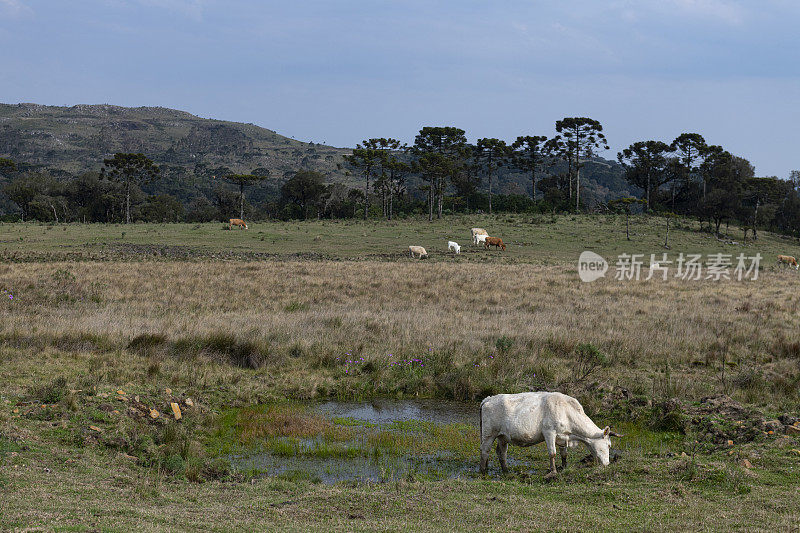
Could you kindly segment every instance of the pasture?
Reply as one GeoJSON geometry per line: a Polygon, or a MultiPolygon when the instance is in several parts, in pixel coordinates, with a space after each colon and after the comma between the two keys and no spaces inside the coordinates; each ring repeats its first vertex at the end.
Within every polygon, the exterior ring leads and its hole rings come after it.
{"type": "MultiPolygon", "coordinates": [[[[623,253],[663,254],[667,219],[656,217],[631,217],[631,241],[626,240],[624,215],[506,215],[491,216],[452,216],[431,222],[409,219],[390,221],[332,220],[299,222],[248,222],[249,230],[228,229],[228,223],[182,224],[78,224],[0,223],[0,258],[6,261],[106,260],[189,260],[204,259],[244,260],[289,259],[368,261],[394,261],[408,255],[408,245],[425,246],[433,261],[452,261],[452,253],[447,254],[447,242],[452,240],[460,244],[462,253],[459,262],[472,261],[504,264],[527,263],[542,265],[575,265],[582,250],[592,250],[608,258],[623,253]],[[508,247],[504,253],[492,248],[491,255],[471,245],[471,227],[487,228],[490,235],[502,238],[508,247]]],[[[740,228],[730,227],[729,244],[700,229],[700,222],[685,219],[671,221],[669,244],[674,252],[709,254],[717,252],[733,253],[761,251],[771,266],[779,254],[800,256],[800,244],[794,239],[762,232],[757,245],[743,242],[740,228]]]]}
{"type": "Polygon", "coordinates": [[[223,224],[133,226],[0,224],[0,414],[0,529],[33,527],[74,530],[366,530],[609,529],[792,530],[800,519],[800,427],[792,429],[799,413],[800,353],[798,272],[774,266],[778,253],[800,256],[798,241],[762,233],[757,244],[719,241],[688,220],[671,227],[670,253],[761,253],[765,258],[757,281],[613,280],[613,274],[587,285],[578,281],[577,256],[588,248],[611,260],[619,253],[663,253],[663,219],[634,218],[628,242],[622,216],[575,216],[448,217],[444,221],[249,223],[249,230],[227,230],[223,224]],[[325,417],[314,409],[320,401],[362,402],[375,398],[456,402],[467,410],[489,394],[555,388],[576,396],[598,425],[610,424],[627,436],[614,443],[620,459],[606,468],[582,464],[577,452],[557,481],[545,482],[546,453],[541,445],[526,449],[511,447],[512,473],[502,476],[493,455],[488,478],[478,476],[478,433],[474,425],[452,422],[373,425],[346,417],[325,417]],[[312,472],[290,468],[276,474],[230,458],[258,454],[286,460],[355,460],[383,466],[372,479],[329,482],[312,472]],[[472,247],[468,228],[482,226],[508,244],[507,252],[472,247]],[[453,463],[458,475],[398,467],[401,461],[433,457],[453,463]],[[407,256],[409,244],[425,246],[431,258],[421,261],[407,256]],[[447,253],[447,240],[459,241],[462,254],[447,253]],[[176,422],[169,404],[176,403],[184,416],[176,422]]]}

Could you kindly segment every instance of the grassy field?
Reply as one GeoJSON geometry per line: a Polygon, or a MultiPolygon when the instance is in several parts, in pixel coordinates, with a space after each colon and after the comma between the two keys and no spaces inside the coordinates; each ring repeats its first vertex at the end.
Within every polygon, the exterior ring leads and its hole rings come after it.
{"type": "MultiPolygon", "coordinates": [[[[426,247],[432,261],[472,261],[496,263],[575,264],[581,251],[592,250],[608,258],[622,253],[663,254],[666,225],[665,219],[654,217],[631,217],[631,241],[626,240],[624,215],[551,216],[547,215],[498,215],[493,217],[463,216],[448,217],[431,223],[410,219],[395,221],[327,221],[250,223],[248,230],[228,230],[226,223],[103,225],[64,224],[58,225],[0,223],[0,258],[7,260],[178,260],[211,259],[259,260],[268,259],[364,260],[395,261],[408,255],[409,244],[426,247]],[[488,253],[470,244],[472,227],[485,227],[491,235],[501,237],[508,246],[506,253],[488,253]],[[462,257],[455,258],[446,251],[449,239],[462,245],[462,257]]],[[[730,227],[730,238],[720,241],[712,234],[700,231],[700,222],[682,219],[671,223],[669,245],[677,253],[752,253],[759,251],[772,262],[777,254],[800,256],[800,241],[763,232],[757,244],[742,243],[742,231],[730,227]]]]}
{"type": "Polygon", "coordinates": [[[610,276],[587,285],[577,280],[577,255],[589,248],[611,260],[617,253],[663,253],[663,219],[634,219],[630,243],[621,217],[455,217],[431,224],[420,221],[271,223],[253,224],[248,231],[226,231],[221,224],[108,226],[0,224],[0,529],[38,527],[48,530],[375,530],[598,529],[793,530],[800,520],[800,426],[791,426],[799,413],[800,337],[796,272],[774,267],[776,253],[797,254],[797,241],[762,233],[757,244],[731,244],[699,231],[698,222],[682,221],[671,232],[671,253],[761,253],[765,258],[757,281],[688,281],[679,279],[621,282],[610,276]],[[546,456],[542,446],[509,450],[518,463],[509,475],[501,475],[494,460],[489,478],[477,476],[477,428],[455,424],[371,427],[349,420],[328,420],[308,410],[308,402],[330,398],[357,401],[374,397],[440,399],[474,405],[487,394],[534,389],[562,390],[578,397],[596,422],[617,427],[626,437],[614,443],[621,459],[605,469],[573,462],[553,484],[543,481],[546,456]],[[341,482],[330,485],[296,471],[277,476],[232,467],[226,454],[261,450],[283,457],[380,457],[395,460],[444,454],[468,469],[456,479],[388,470],[375,482],[341,482]],[[507,253],[470,247],[469,227],[481,226],[510,243],[507,253]],[[405,256],[408,244],[423,244],[432,255],[427,262],[405,256]],[[463,246],[461,257],[446,253],[446,241],[455,237],[463,246]],[[170,403],[179,405],[183,419],[175,422],[170,403]]]}

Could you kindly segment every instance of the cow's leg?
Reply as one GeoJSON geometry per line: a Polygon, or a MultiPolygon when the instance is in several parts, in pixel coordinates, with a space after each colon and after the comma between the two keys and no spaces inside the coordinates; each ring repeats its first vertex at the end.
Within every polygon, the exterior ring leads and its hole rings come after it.
{"type": "Polygon", "coordinates": [[[561,457],[561,466],[562,470],[566,468],[567,462],[567,451],[568,449],[565,445],[564,447],[560,447],[559,450],[561,457]]]}
{"type": "Polygon", "coordinates": [[[495,437],[482,435],[481,449],[480,472],[481,474],[485,474],[487,470],[488,466],[489,454],[493,443],[495,439],[495,437]]]}
{"type": "Polygon", "coordinates": [[[509,471],[507,463],[507,452],[509,443],[507,439],[500,435],[497,440],[496,453],[497,453],[501,468],[504,473],[509,471]]]}
{"type": "Polygon", "coordinates": [[[550,470],[545,476],[545,479],[550,479],[557,477],[558,473],[556,467],[556,457],[557,453],[556,438],[556,431],[548,431],[543,433],[544,440],[549,454],[550,470]]]}

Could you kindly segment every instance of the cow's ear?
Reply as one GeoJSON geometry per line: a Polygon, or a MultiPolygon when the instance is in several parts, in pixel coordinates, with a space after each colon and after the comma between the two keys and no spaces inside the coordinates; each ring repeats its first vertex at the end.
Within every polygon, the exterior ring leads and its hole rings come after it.
{"type": "Polygon", "coordinates": [[[604,438],[609,436],[610,432],[610,427],[608,426],[606,426],[603,431],[603,436],[604,438]]]}

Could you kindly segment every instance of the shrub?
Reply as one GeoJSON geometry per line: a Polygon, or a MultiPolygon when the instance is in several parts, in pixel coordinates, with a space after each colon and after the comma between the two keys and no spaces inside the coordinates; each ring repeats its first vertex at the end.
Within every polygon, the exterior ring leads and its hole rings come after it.
{"type": "Polygon", "coordinates": [[[762,373],[752,367],[744,367],[731,379],[733,385],[742,390],[759,390],[764,388],[765,382],[762,373]]]}
{"type": "Polygon", "coordinates": [[[250,341],[240,340],[229,334],[216,333],[199,338],[179,339],[173,343],[173,348],[177,354],[184,357],[189,356],[195,356],[201,353],[206,353],[210,355],[220,355],[226,358],[232,363],[243,368],[258,369],[266,362],[270,354],[269,348],[267,344],[250,341]]]}
{"type": "Polygon", "coordinates": [[[596,369],[602,366],[608,366],[610,362],[607,356],[591,343],[583,343],[576,346],[574,353],[573,376],[573,382],[578,383],[585,381],[596,369]]]}
{"type": "Polygon", "coordinates": [[[504,335],[496,340],[495,345],[498,351],[503,354],[507,353],[510,350],[514,343],[513,339],[509,337],[504,335]]]}
{"type": "Polygon", "coordinates": [[[49,404],[59,403],[66,395],[68,391],[66,378],[62,377],[59,377],[48,383],[33,387],[30,392],[31,397],[40,403],[49,404]]]}
{"type": "Polygon", "coordinates": [[[671,399],[655,403],[651,409],[649,419],[649,425],[653,430],[673,431],[685,434],[688,427],[688,418],[683,412],[681,403],[676,399],[671,399]]]}
{"type": "Polygon", "coordinates": [[[178,476],[183,475],[185,466],[185,462],[180,454],[171,454],[163,459],[161,466],[162,469],[170,473],[178,476]]]}
{"type": "Polygon", "coordinates": [[[129,343],[127,347],[129,350],[139,352],[147,352],[154,348],[161,346],[167,343],[167,337],[162,334],[142,334],[133,338],[129,343]]]}

